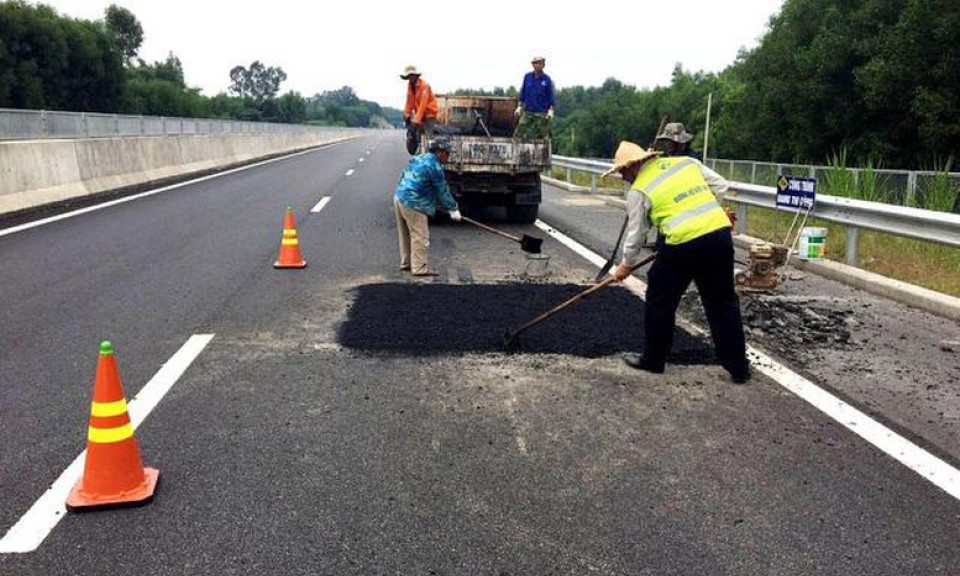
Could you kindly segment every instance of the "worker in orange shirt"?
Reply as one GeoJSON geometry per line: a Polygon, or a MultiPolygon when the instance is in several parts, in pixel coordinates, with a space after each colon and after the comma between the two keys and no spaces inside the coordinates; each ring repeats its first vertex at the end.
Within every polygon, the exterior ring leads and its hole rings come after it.
{"type": "Polygon", "coordinates": [[[407,96],[404,111],[404,122],[407,129],[407,150],[412,154],[416,153],[420,135],[424,134],[428,136],[433,133],[433,128],[439,109],[437,101],[429,84],[422,77],[416,66],[409,65],[404,70],[400,77],[408,82],[407,96]]]}

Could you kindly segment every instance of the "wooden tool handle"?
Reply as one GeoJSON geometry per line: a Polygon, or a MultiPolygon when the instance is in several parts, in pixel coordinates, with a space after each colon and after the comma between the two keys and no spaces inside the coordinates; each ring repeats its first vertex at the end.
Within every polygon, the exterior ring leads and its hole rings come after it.
{"type": "Polygon", "coordinates": [[[461,216],[461,220],[469,223],[485,230],[504,237],[517,242],[521,242],[521,238],[513,236],[507,233],[484,224],[472,219],[465,216],[461,216]]]}

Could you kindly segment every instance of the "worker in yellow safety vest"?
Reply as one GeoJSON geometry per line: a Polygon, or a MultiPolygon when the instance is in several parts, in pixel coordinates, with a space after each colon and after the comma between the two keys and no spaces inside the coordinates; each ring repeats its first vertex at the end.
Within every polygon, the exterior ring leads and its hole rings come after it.
{"type": "Polygon", "coordinates": [[[641,260],[640,252],[649,227],[657,227],[662,240],[656,259],[648,274],[645,314],[645,342],[643,354],[628,353],[623,359],[630,367],[654,373],[663,373],[672,342],[676,314],[681,298],[691,281],[695,283],[705,310],[718,359],[736,384],[750,380],[750,368],[745,351],[745,343],[739,301],[735,290],[733,273],[734,251],[730,232],[731,222],[719,203],[729,186],[726,180],[694,158],[682,156],[665,158],[632,142],[622,141],[616,151],[614,165],[605,175],[617,172],[631,185],[627,198],[628,220],[622,261],[612,274],[617,282],[630,275],[632,266],[641,260]]]}

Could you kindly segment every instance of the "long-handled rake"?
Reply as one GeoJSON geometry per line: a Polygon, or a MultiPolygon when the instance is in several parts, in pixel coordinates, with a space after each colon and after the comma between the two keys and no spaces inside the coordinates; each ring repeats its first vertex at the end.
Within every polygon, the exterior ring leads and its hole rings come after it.
{"type": "MultiPolygon", "coordinates": [[[[583,299],[597,292],[603,288],[614,282],[614,277],[610,276],[598,283],[584,290],[553,308],[543,313],[514,331],[507,328],[504,337],[504,344],[508,350],[515,349],[518,344],[518,337],[521,333],[553,316],[583,299]]],[[[651,254],[630,268],[631,273],[655,259],[656,254],[651,254]]]]}

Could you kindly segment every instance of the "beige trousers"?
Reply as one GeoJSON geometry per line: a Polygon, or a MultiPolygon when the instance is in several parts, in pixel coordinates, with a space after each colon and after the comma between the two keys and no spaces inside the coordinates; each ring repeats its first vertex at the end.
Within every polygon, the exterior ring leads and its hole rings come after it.
{"type": "Polygon", "coordinates": [[[394,199],[395,214],[397,223],[400,253],[400,263],[401,269],[408,269],[414,274],[424,273],[429,270],[428,263],[429,234],[428,217],[422,213],[405,207],[398,201],[394,199]]]}

